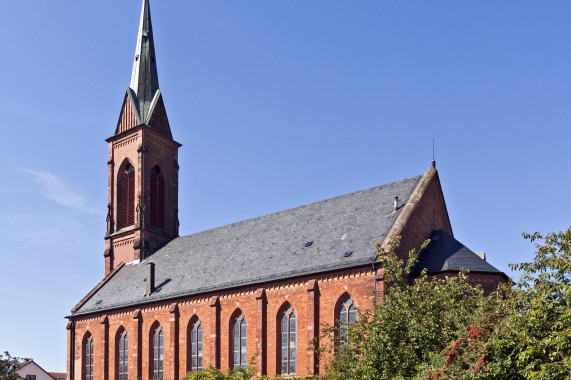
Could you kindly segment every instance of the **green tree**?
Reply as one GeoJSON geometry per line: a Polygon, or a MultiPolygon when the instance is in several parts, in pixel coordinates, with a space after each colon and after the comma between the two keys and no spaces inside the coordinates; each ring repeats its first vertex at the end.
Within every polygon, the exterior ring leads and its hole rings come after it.
{"type": "Polygon", "coordinates": [[[226,373],[216,368],[211,365],[202,372],[193,371],[188,373],[182,380],[248,380],[253,378],[256,372],[255,361],[257,355],[254,355],[249,358],[247,368],[238,367],[234,369],[228,369],[226,373]]]}
{"type": "Polygon", "coordinates": [[[516,372],[526,379],[571,379],[571,227],[566,231],[544,235],[540,233],[524,234],[524,238],[534,243],[537,250],[533,261],[511,265],[511,269],[524,271],[518,282],[508,295],[508,313],[504,321],[499,325],[497,337],[491,345],[492,368],[500,379],[516,372]]]}
{"type": "Polygon", "coordinates": [[[19,377],[15,371],[17,368],[17,364],[22,360],[11,356],[6,350],[3,355],[0,352],[0,380],[17,380],[19,377]]]}
{"type": "Polygon", "coordinates": [[[571,379],[571,228],[566,231],[544,235],[539,233],[524,234],[524,238],[534,243],[537,250],[533,261],[510,265],[512,269],[523,271],[519,281],[514,284],[506,284],[503,301],[496,304],[496,311],[489,316],[484,327],[479,320],[473,324],[481,329],[478,334],[472,335],[466,330],[462,336],[451,344],[440,355],[431,357],[430,369],[423,372],[423,378],[436,379],[474,379],[478,378],[495,379],[547,379],[552,380],[571,379]]]}
{"type": "Polygon", "coordinates": [[[486,315],[496,301],[495,297],[485,297],[481,288],[468,283],[466,273],[462,272],[457,276],[447,279],[430,279],[424,272],[411,283],[409,276],[417,260],[416,250],[412,250],[406,263],[398,259],[395,250],[399,243],[397,240],[386,253],[378,246],[378,251],[385,273],[385,280],[388,286],[383,302],[374,305],[374,310],[361,312],[357,321],[347,329],[347,335],[336,334],[335,328],[329,326],[324,329],[322,340],[334,342],[322,350],[329,352],[330,362],[326,369],[329,379],[396,379],[413,378],[417,373],[421,365],[429,360],[429,356],[440,353],[450,342],[458,338],[463,328],[477,317],[486,315]]]}

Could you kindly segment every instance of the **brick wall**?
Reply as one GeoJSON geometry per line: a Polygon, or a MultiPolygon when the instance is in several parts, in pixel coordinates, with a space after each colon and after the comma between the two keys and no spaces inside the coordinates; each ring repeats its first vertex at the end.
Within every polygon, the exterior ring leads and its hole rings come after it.
{"type": "MultiPolygon", "coordinates": [[[[334,325],[336,306],[347,296],[351,296],[359,310],[372,308],[372,297],[375,281],[375,273],[371,267],[363,267],[315,276],[274,282],[264,287],[247,287],[207,295],[184,298],[173,302],[156,303],[135,308],[126,308],[102,314],[75,318],[74,347],[71,353],[75,369],[74,380],[81,380],[83,371],[82,343],[87,334],[92,334],[95,343],[94,378],[104,380],[116,378],[118,332],[125,327],[129,337],[129,379],[151,380],[151,329],[159,322],[164,332],[164,379],[182,378],[190,367],[188,359],[189,341],[189,324],[193,318],[199,317],[203,327],[203,368],[211,364],[225,370],[230,366],[232,353],[231,338],[233,316],[238,309],[243,313],[247,321],[247,357],[259,353],[256,364],[259,374],[276,375],[279,371],[279,339],[281,313],[285,304],[291,305],[295,312],[297,321],[296,336],[296,373],[300,375],[316,373],[319,368],[314,352],[307,350],[309,340],[318,334],[320,325],[325,323],[334,325]]],[[[71,342],[71,332],[67,338],[71,342]]]]}
{"type": "Polygon", "coordinates": [[[105,275],[109,274],[121,261],[127,263],[137,260],[143,259],[152,248],[159,243],[170,240],[178,236],[178,150],[180,144],[145,125],[139,125],[109,139],[108,202],[111,206],[106,236],[105,261],[105,275]],[[117,178],[128,162],[136,169],[134,208],[136,212],[134,225],[119,229],[117,223],[119,216],[118,193],[117,178]],[[150,180],[151,170],[156,165],[161,168],[161,174],[164,178],[164,229],[160,230],[150,225],[150,180]],[[139,194],[146,198],[145,207],[136,207],[139,203],[139,194]]]}

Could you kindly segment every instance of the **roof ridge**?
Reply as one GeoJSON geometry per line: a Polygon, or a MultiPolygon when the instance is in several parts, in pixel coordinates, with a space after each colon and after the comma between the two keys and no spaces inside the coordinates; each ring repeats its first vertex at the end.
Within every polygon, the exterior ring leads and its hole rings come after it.
{"type": "Polygon", "coordinates": [[[281,210],[260,215],[250,218],[230,223],[200,231],[180,236],[178,239],[198,235],[204,233],[209,232],[236,225],[241,224],[266,217],[294,210],[300,209],[318,204],[318,203],[330,201],[368,191],[386,186],[391,185],[410,180],[422,177],[425,174],[419,174],[421,175],[414,176],[391,182],[371,187],[364,189],[358,190],[348,193],[342,194],[329,198],[322,199],[317,201],[281,210]]]}

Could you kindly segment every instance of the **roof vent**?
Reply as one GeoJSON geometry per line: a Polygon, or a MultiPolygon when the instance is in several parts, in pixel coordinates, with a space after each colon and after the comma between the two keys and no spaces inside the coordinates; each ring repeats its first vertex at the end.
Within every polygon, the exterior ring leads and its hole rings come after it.
{"type": "Polygon", "coordinates": [[[153,293],[155,289],[155,264],[152,262],[150,262],[146,264],[147,268],[146,285],[146,291],[145,295],[149,295],[153,293]]]}
{"type": "Polygon", "coordinates": [[[350,257],[353,253],[353,251],[347,251],[344,255],[344,257],[350,257]]]}
{"type": "Polygon", "coordinates": [[[94,303],[97,305],[99,305],[102,301],[103,300],[98,300],[94,303]]]}
{"type": "Polygon", "coordinates": [[[309,241],[305,243],[305,247],[310,247],[313,243],[313,241],[309,241]]]}
{"type": "Polygon", "coordinates": [[[398,203],[398,196],[395,196],[394,199],[394,212],[398,211],[399,206],[398,203]]]}

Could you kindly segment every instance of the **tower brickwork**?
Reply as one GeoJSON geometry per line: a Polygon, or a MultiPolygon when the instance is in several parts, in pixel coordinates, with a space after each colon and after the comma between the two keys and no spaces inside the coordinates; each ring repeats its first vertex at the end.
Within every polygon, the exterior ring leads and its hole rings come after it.
{"type": "Polygon", "coordinates": [[[148,0],[143,3],[130,84],[127,89],[114,135],[106,140],[109,144],[108,171],[108,203],[107,230],[105,238],[105,274],[107,275],[122,262],[127,263],[143,259],[155,248],[162,243],[170,241],[178,236],[178,149],[181,145],[173,139],[161,92],[159,88],[150,11],[148,0]]]}

